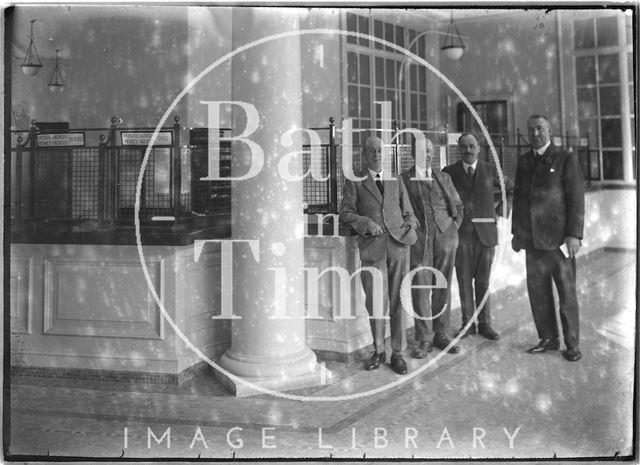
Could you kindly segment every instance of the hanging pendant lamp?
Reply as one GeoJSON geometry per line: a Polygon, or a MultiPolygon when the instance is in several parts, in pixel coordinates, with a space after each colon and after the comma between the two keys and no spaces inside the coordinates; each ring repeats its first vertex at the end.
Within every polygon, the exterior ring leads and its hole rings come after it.
{"type": "Polygon", "coordinates": [[[459,59],[465,51],[466,46],[460,34],[458,29],[453,20],[453,12],[451,12],[451,17],[445,38],[441,46],[441,50],[447,58],[454,61],[459,59]]]}
{"type": "Polygon", "coordinates": [[[33,30],[34,24],[36,20],[32,18],[31,23],[30,38],[28,47],[26,53],[25,57],[21,66],[23,73],[28,76],[33,76],[37,74],[42,67],[42,63],[38,54],[33,38],[33,30]]]}
{"type": "Polygon", "coordinates": [[[63,81],[62,76],[59,69],[59,49],[56,49],[56,62],[54,71],[49,81],[48,86],[51,92],[62,92],[65,85],[63,81]]]}

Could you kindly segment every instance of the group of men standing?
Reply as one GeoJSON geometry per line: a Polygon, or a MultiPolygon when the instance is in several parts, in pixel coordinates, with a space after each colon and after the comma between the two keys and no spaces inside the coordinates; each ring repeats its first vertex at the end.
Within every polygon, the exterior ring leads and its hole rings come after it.
{"type": "Polygon", "coordinates": [[[380,270],[384,282],[381,290],[376,288],[372,273],[361,272],[366,307],[369,314],[374,346],[373,354],[365,363],[365,370],[375,370],[386,361],[385,342],[385,320],[374,314],[375,299],[381,299],[390,322],[391,348],[390,366],[397,374],[407,374],[407,366],[402,354],[406,346],[406,333],[403,324],[400,284],[410,270],[414,272],[411,291],[416,343],[410,356],[423,359],[435,348],[454,354],[461,350],[447,336],[450,320],[451,282],[455,266],[460,293],[462,325],[458,332],[460,339],[476,333],[490,340],[496,340],[500,337],[492,325],[489,289],[490,273],[498,240],[497,217],[510,209],[502,203],[503,195],[510,204],[513,197],[512,246],[515,251],[526,250],[527,286],[534,320],[540,341],[528,353],[540,353],[560,348],[551,281],[556,283],[560,299],[560,310],[567,360],[576,361],[582,356],[578,348],[578,311],[575,258],[580,246],[584,217],[584,188],[581,170],[576,155],[552,145],[549,121],[542,115],[533,115],[526,121],[532,150],[519,158],[514,186],[508,178],[501,181],[495,165],[478,159],[479,143],[472,133],[463,133],[458,141],[462,160],[440,170],[431,166],[433,143],[415,144],[413,167],[399,176],[384,176],[382,162],[382,140],[377,137],[369,137],[364,144],[365,169],[361,181],[345,180],[340,221],[356,230],[362,266],[380,270]],[[474,315],[478,307],[477,324],[474,315]]]}

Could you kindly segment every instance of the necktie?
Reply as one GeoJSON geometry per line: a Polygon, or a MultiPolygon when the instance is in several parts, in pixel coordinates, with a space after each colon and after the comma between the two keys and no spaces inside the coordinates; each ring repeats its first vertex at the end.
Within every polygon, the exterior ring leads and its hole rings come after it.
{"type": "Polygon", "coordinates": [[[470,178],[473,178],[475,173],[473,166],[469,166],[468,170],[467,172],[470,178]]]}
{"type": "Polygon", "coordinates": [[[379,173],[377,173],[376,176],[376,184],[381,194],[385,193],[384,192],[384,187],[379,173]]]}

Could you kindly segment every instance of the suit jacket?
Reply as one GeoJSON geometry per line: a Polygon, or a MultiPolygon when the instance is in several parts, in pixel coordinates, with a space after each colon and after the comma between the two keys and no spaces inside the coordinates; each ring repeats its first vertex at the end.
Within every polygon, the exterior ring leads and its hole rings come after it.
{"type": "MultiPolygon", "coordinates": [[[[477,161],[476,170],[472,180],[466,172],[462,160],[445,167],[443,171],[449,174],[456,189],[460,196],[464,206],[464,219],[459,231],[459,246],[468,243],[472,240],[474,229],[483,246],[488,247],[496,246],[498,242],[497,217],[502,215],[502,197],[501,186],[496,165],[480,160],[477,161]],[[474,222],[473,219],[489,219],[493,222],[474,222]]],[[[507,200],[507,212],[509,210],[513,194],[513,184],[506,176],[504,180],[507,200]]]]}
{"type": "Polygon", "coordinates": [[[357,181],[345,180],[339,217],[341,222],[352,227],[358,234],[358,244],[360,251],[360,257],[363,262],[372,262],[382,259],[386,252],[387,240],[393,240],[400,244],[411,245],[416,242],[416,234],[417,222],[407,195],[406,187],[397,175],[394,180],[383,181],[384,189],[384,197],[380,192],[375,182],[366,169],[360,176],[367,175],[363,181],[357,181]],[[374,221],[384,229],[385,233],[379,236],[372,236],[366,233],[367,225],[370,220],[374,221]]]}
{"type": "MultiPolygon", "coordinates": [[[[422,263],[426,260],[427,254],[426,248],[428,231],[427,226],[427,220],[425,208],[425,203],[428,199],[423,198],[423,192],[425,192],[420,185],[425,181],[415,180],[416,171],[415,166],[410,169],[402,173],[401,177],[406,186],[410,201],[419,224],[417,234],[417,241],[411,248],[411,263],[422,263]]],[[[442,172],[438,169],[432,168],[432,174],[433,182],[438,184],[442,191],[447,208],[447,214],[444,215],[440,214],[435,216],[436,225],[440,232],[444,232],[450,225],[454,221],[459,227],[463,220],[463,204],[448,174],[442,172]]]]}
{"type": "Polygon", "coordinates": [[[556,250],[564,241],[565,237],[570,236],[582,239],[583,235],[585,202],[583,174],[576,154],[556,147],[552,144],[538,160],[534,159],[534,154],[530,151],[519,158],[516,172],[512,223],[513,243],[514,248],[521,249],[556,250]]]}

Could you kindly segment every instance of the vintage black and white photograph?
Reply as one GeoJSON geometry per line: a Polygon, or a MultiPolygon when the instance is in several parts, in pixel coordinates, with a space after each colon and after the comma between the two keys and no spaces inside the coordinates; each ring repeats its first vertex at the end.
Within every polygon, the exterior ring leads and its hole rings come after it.
{"type": "Polygon", "coordinates": [[[422,3],[228,4],[182,3],[16,3],[4,7],[4,266],[3,457],[5,461],[310,460],[637,460],[636,401],[637,327],[637,156],[636,151],[637,1],[496,4],[484,1],[464,6],[422,3]]]}

